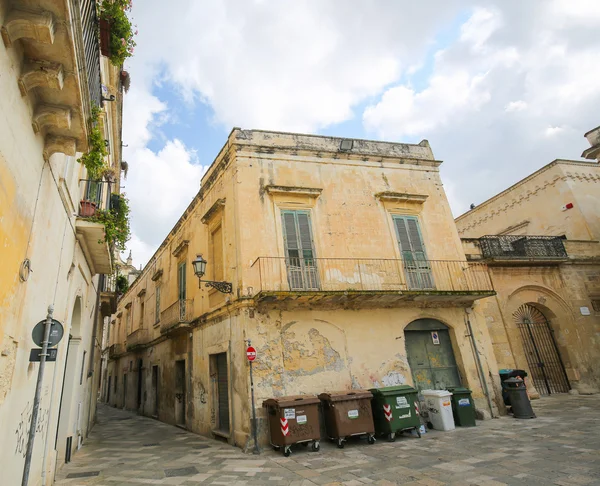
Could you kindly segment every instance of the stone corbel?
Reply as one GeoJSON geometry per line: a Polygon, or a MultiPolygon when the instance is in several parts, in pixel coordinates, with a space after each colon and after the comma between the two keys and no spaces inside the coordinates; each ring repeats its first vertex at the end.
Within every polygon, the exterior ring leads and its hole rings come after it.
{"type": "Polygon", "coordinates": [[[18,83],[22,96],[26,95],[28,91],[36,87],[41,87],[62,90],[64,83],[63,65],[56,63],[41,61],[27,60],[24,64],[22,72],[18,83]]]}
{"type": "Polygon", "coordinates": [[[45,142],[43,154],[45,160],[49,160],[50,157],[55,153],[63,153],[70,156],[75,156],[76,152],[76,139],[68,137],[56,136],[50,135],[46,137],[45,142]]]}
{"type": "Polygon", "coordinates": [[[46,131],[50,128],[63,129],[69,130],[71,126],[71,110],[67,107],[44,104],[42,104],[37,106],[33,118],[32,125],[35,132],[46,131]]]}
{"type": "Polygon", "coordinates": [[[1,29],[1,33],[4,43],[7,48],[11,47],[14,42],[21,38],[27,38],[45,44],[54,44],[55,26],[53,17],[51,12],[46,11],[38,12],[33,12],[17,9],[12,9],[8,15],[1,29]]]}

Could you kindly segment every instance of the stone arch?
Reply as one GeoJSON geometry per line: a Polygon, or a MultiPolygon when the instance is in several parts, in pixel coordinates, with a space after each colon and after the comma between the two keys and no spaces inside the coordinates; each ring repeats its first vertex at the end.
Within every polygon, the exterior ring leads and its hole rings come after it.
{"type": "MultiPolygon", "coordinates": [[[[526,369],[530,373],[521,334],[514,319],[514,315],[521,306],[528,304],[540,311],[545,317],[553,332],[558,351],[570,380],[574,377],[573,369],[580,366],[575,351],[582,348],[582,343],[576,330],[573,311],[560,295],[544,286],[532,285],[526,285],[517,289],[510,294],[503,308],[504,323],[515,363],[517,369],[526,369]]],[[[528,386],[534,385],[530,380],[528,386]]]]}

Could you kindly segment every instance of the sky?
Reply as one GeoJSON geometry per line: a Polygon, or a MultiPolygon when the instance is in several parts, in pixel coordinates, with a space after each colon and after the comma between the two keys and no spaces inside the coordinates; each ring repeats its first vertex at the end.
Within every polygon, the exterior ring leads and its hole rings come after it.
{"type": "Polygon", "coordinates": [[[455,217],[557,158],[580,160],[581,152],[589,146],[582,134],[599,125],[600,87],[600,9],[596,0],[427,0],[169,0],[134,0],[132,15],[137,30],[135,54],[124,64],[131,76],[131,88],[125,96],[123,138],[129,173],[122,187],[130,201],[132,238],[128,245],[137,266],[146,264],[199,189],[201,177],[221,148],[233,127],[276,130],[412,143],[428,139],[437,159],[443,161],[440,172],[455,217]]]}

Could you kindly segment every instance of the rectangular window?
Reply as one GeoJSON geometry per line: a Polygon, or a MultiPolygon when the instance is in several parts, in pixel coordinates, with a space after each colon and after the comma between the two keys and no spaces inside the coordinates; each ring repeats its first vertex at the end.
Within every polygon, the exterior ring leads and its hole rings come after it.
{"type": "Polygon", "coordinates": [[[318,274],[317,261],[315,255],[314,245],[309,211],[287,211],[282,211],[282,219],[285,253],[285,261],[288,275],[288,279],[290,290],[320,290],[318,274]]]}
{"type": "Polygon", "coordinates": [[[394,225],[405,272],[408,287],[412,290],[419,289],[435,289],[433,278],[429,261],[427,259],[425,248],[420,229],[419,223],[417,218],[412,216],[393,216],[394,225]]]}
{"type": "Polygon", "coordinates": [[[213,280],[220,281],[224,280],[223,257],[223,246],[222,227],[220,224],[211,234],[211,249],[213,273],[213,280]]]}
{"type": "Polygon", "coordinates": [[[161,287],[157,285],[155,293],[155,324],[159,323],[160,319],[160,297],[161,287]]]}
{"type": "Polygon", "coordinates": [[[185,300],[186,298],[186,263],[184,262],[178,266],[178,297],[180,301],[185,300]]]}
{"type": "Polygon", "coordinates": [[[141,300],[140,310],[139,327],[139,328],[143,328],[144,315],[145,309],[145,304],[143,300],[141,300]]]}

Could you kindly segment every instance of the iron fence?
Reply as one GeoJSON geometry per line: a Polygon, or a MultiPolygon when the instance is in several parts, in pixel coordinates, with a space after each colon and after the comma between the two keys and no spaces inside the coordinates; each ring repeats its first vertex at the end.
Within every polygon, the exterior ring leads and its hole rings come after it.
{"type": "Polygon", "coordinates": [[[425,291],[474,292],[493,291],[493,287],[485,264],[475,262],[430,260],[373,259],[351,258],[316,258],[312,259],[275,257],[258,257],[252,265],[255,276],[255,281],[259,282],[259,291],[425,291]]]}
{"type": "Polygon", "coordinates": [[[499,236],[484,236],[479,239],[482,254],[484,258],[506,258],[510,259],[529,258],[549,259],[556,258],[566,258],[567,254],[561,237],[538,236],[508,235],[501,235],[499,236]]]}

